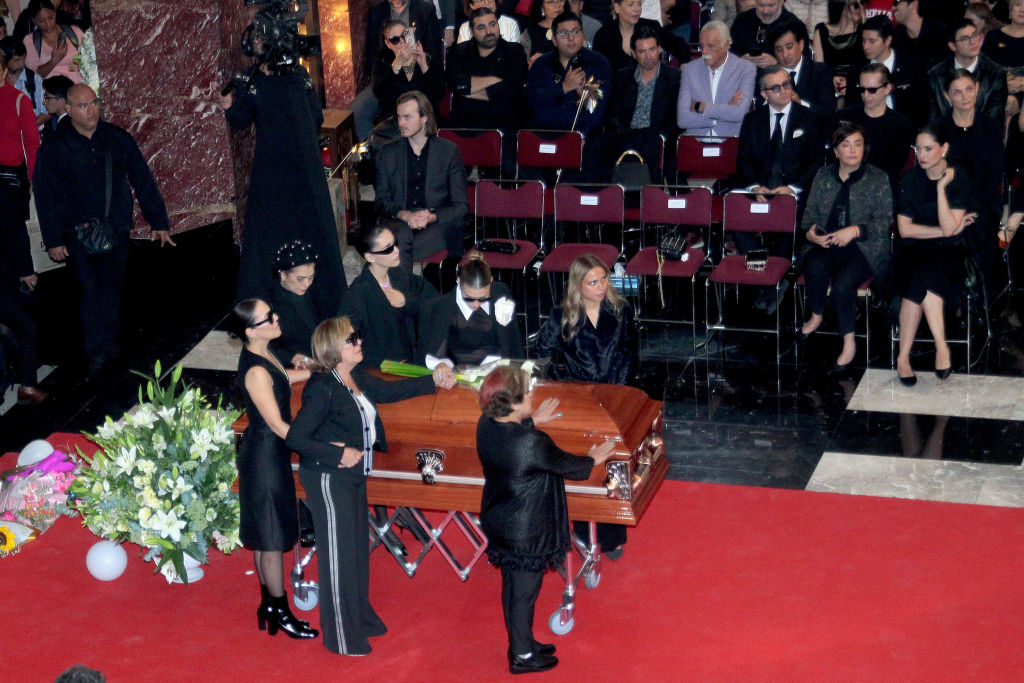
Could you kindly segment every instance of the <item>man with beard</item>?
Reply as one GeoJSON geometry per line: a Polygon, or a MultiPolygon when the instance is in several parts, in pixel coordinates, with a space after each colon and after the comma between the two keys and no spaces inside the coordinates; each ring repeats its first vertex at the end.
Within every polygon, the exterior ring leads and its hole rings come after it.
{"type": "Polygon", "coordinates": [[[701,29],[699,40],[702,56],[694,60],[683,70],[677,106],[677,122],[687,135],[737,136],[744,116],[749,109],[753,94],[756,69],[751,62],[739,58],[730,52],[731,38],[728,26],[718,21],[711,21],[701,29]]]}

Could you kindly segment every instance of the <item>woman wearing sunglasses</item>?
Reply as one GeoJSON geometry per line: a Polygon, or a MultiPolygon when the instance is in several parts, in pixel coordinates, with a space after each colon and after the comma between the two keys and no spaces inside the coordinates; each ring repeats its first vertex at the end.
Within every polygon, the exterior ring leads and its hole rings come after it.
{"type": "Polygon", "coordinates": [[[444,96],[445,84],[442,64],[430,64],[429,57],[419,41],[409,42],[412,33],[403,21],[393,20],[384,24],[381,37],[382,47],[371,74],[371,85],[380,107],[377,120],[381,121],[394,117],[398,98],[407,92],[422,91],[434,104],[435,118],[438,114],[436,104],[444,96]]]}
{"type": "Polygon", "coordinates": [[[400,257],[394,234],[385,225],[370,226],[361,229],[355,246],[365,261],[364,270],[353,280],[341,305],[341,311],[363,335],[364,345],[362,366],[366,368],[378,367],[383,359],[412,362],[416,355],[417,329],[421,308],[428,302],[438,297],[437,290],[421,276],[410,274],[398,266],[400,257]]]}
{"type": "Polygon", "coordinates": [[[326,320],[316,328],[311,341],[315,371],[303,391],[302,406],[288,434],[287,446],[301,455],[299,474],[313,515],[317,541],[320,617],[325,647],[335,653],[349,655],[367,655],[371,650],[368,638],[385,634],[386,628],[369,603],[369,561],[366,477],[373,469],[373,450],[387,451],[384,427],[376,408],[377,403],[398,401],[433,392],[435,387],[451,388],[455,381],[450,368],[440,366],[431,376],[392,382],[370,375],[359,366],[363,359],[362,340],[346,316],[326,320]]]}
{"type": "Polygon", "coordinates": [[[290,383],[310,377],[307,370],[288,369],[269,348],[269,342],[282,335],[277,316],[267,303],[259,299],[245,299],[234,307],[232,320],[237,333],[244,340],[245,346],[239,359],[237,380],[244,398],[249,423],[237,456],[240,508],[240,537],[243,545],[254,552],[254,560],[262,597],[257,614],[259,628],[274,636],[280,629],[293,638],[315,638],[318,632],[292,615],[285,592],[283,552],[295,546],[299,533],[296,497],[289,450],[284,443],[291,424],[290,383]]]}

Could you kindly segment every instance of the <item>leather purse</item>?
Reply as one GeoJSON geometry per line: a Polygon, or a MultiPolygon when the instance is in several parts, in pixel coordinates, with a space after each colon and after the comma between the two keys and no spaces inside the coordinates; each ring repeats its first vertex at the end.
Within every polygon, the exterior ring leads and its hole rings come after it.
{"type": "Polygon", "coordinates": [[[677,226],[668,230],[663,234],[659,243],[658,249],[664,259],[675,260],[682,260],[683,256],[686,252],[687,246],[686,234],[677,226]]]}
{"type": "Polygon", "coordinates": [[[753,271],[764,271],[766,267],[768,258],[768,251],[765,249],[757,249],[755,250],[751,250],[745,257],[745,264],[747,269],[753,271]]]}
{"type": "Polygon", "coordinates": [[[613,167],[612,178],[612,183],[621,185],[626,192],[638,192],[644,187],[652,183],[650,171],[640,153],[632,149],[627,149],[620,156],[613,167]]]}
{"type": "Polygon", "coordinates": [[[109,150],[105,156],[105,203],[104,216],[100,218],[92,217],[83,219],[73,226],[76,239],[86,254],[93,256],[100,256],[109,253],[114,247],[116,243],[116,234],[110,223],[109,217],[112,188],[112,159],[109,150]]]}

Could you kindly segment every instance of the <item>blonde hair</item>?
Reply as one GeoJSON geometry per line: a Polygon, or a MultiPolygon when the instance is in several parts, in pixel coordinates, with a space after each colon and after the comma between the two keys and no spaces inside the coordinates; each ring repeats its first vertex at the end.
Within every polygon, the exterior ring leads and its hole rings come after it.
{"type": "Polygon", "coordinates": [[[340,362],[342,349],[346,339],[354,329],[348,316],[340,316],[325,320],[318,325],[313,334],[311,342],[314,365],[313,370],[320,372],[329,372],[340,362]]]}
{"type": "MultiPolygon", "coordinates": [[[[561,304],[562,311],[561,336],[564,341],[569,341],[580,331],[585,314],[581,286],[588,272],[596,267],[603,270],[605,274],[610,276],[610,270],[600,258],[590,253],[580,255],[575,259],[570,267],[566,294],[561,304]]],[[[623,306],[626,301],[610,282],[605,293],[604,301],[609,303],[616,318],[620,319],[623,306]]]]}

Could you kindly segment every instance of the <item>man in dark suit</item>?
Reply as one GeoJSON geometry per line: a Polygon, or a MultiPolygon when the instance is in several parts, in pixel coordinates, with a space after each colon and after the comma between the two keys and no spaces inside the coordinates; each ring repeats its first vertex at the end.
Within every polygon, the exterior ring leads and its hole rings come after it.
{"type": "MultiPolygon", "coordinates": [[[[869,18],[864,24],[862,30],[862,48],[869,63],[885,65],[890,73],[892,90],[886,99],[886,106],[910,118],[918,129],[928,121],[928,92],[923,64],[909,50],[893,48],[893,25],[885,15],[876,15],[869,18]]],[[[851,83],[857,83],[860,77],[853,73],[851,83]]]]}
{"type": "Polygon", "coordinates": [[[836,99],[831,70],[827,64],[813,61],[809,52],[807,30],[804,22],[781,22],[772,29],[768,41],[772,46],[775,59],[788,73],[795,86],[793,97],[795,102],[807,105],[820,119],[827,119],[835,111],[836,99]]]}
{"type": "MultiPolygon", "coordinates": [[[[788,73],[782,66],[773,65],[764,69],[759,79],[761,94],[767,104],[745,115],[740,131],[737,164],[740,182],[748,191],[769,194],[795,194],[802,203],[823,157],[823,147],[817,119],[809,108],[793,101],[793,85],[788,73]]],[[[792,237],[778,233],[764,238],[773,255],[788,257],[791,251],[792,237]]],[[[752,233],[738,232],[733,235],[738,251],[745,254],[757,247],[757,237],[752,233]]],[[[754,305],[771,314],[778,303],[774,288],[765,288],[754,305]]]]}
{"type": "MultiPolygon", "coordinates": [[[[612,98],[606,118],[607,134],[601,139],[602,161],[598,167],[608,169],[623,150],[632,148],[640,152],[647,164],[654,182],[660,183],[662,171],[659,163],[661,136],[667,141],[674,141],[678,131],[676,127],[676,108],[681,72],[661,64],[661,44],[659,33],[649,26],[638,26],[633,32],[630,43],[637,64],[625,68],[616,73],[612,89],[612,98]]],[[[669,150],[666,144],[666,167],[670,167],[669,150]]]]}
{"type": "Polygon", "coordinates": [[[395,236],[401,255],[401,267],[411,274],[413,263],[446,248],[455,263],[465,253],[465,229],[464,220],[468,207],[465,169],[456,145],[435,135],[437,128],[430,100],[420,91],[412,91],[399,97],[396,111],[401,138],[384,146],[376,159],[375,198],[378,220],[391,220],[389,227],[395,236]]]}
{"type": "Polygon", "coordinates": [[[732,52],[750,61],[760,69],[776,63],[771,44],[768,39],[769,33],[779,24],[785,22],[795,22],[800,20],[793,13],[783,7],[783,0],[756,0],[755,7],[737,15],[732,25],[732,52]]]}
{"type": "Polygon", "coordinates": [[[976,111],[991,116],[1002,125],[1004,121],[1005,107],[1008,94],[1007,82],[1005,70],[993,60],[981,53],[982,34],[970,21],[964,20],[950,29],[948,47],[953,54],[928,71],[928,78],[931,90],[931,118],[940,118],[950,110],[951,106],[945,95],[946,79],[958,67],[974,73],[978,80],[978,92],[976,111]]]}
{"type": "Polygon", "coordinates": [[[40,136],[42,142],[55,135],[61,122],[67,115],[67,105],[68,91],[75,84],[67,76],[58,75],[43,80],[43,104],[49,117],[40,129],[40,136]]]}

